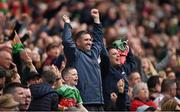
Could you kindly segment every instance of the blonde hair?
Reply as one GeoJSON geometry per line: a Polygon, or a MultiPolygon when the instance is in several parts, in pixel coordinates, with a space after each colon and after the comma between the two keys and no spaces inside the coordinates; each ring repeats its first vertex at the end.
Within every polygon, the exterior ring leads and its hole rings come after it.
{"type": "Polygon", "coordinates": [[[175,111],[177,106],[179,105],[175,99],[173,98],[168,97],[164,97],[161,103],[161,111],[175,111]]]}
{"type": "Polygon", "coordinates": [[[150,59],[144,57],[143,59],[147,61],[148,65],[148,71],[144,71],[146,75],[153,76],[158,75],[158,73],[152,63],[150,59]]]}

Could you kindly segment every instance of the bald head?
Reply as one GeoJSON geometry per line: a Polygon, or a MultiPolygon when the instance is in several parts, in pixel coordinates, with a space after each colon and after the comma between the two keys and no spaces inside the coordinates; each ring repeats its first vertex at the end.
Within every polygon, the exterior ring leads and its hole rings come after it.
{"type": "Polygon", "coordinates": [[[9,69],[12,62],[12,57],[10,53],[6,51],[0,51],[0,66],[4,68],[5,69],[9,69]]]}

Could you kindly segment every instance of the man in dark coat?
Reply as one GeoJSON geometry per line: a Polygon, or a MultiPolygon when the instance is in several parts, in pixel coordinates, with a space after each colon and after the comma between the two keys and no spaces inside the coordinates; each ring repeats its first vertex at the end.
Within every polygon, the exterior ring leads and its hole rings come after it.
{"type": "Polygon", "coordinates": [[[126,61],[123,65],[120,60],[120,56],[118,51],[117,49],[113,47],[109,47],[108,49],[108,53],[107,50],[105,48],[103,49],[101,57],[101,68],[103,84],[103,91],[105,106],[105,110],[111,110],[113,109],[111,105],[113,104],[112,100],[111,99],[111,93],[119,94],[118,91],[117,82],[121,79],[123,79],[125,82],[125,93],[124,102],[123,100],[125,106],[123,110],[128,110],[130,103],[128,95],[128,82],[127,77],[130,73],[131,72],[136,68],[136,62],[134,57],[131,51],[128,46],[129,51],[127,57],[126,56],[126,61]]]}
{"type": "Polygon", "coordinates": [[[58,109],[59,97],[56,91],[52,89],[52,86],[56,79],[56,75],[55,77],[54,72],[50,71],[44,71],[42,74],[42,82],[40,81],[38,82],[37,80],[37,84],[31,84],[30,87],[31,92],[32,96],[32,100],[29,108],[30,111],[56,111],[58,109]]]}
{"type": "Polygon", "coordinates": [[[100,68],[98,61],[99,56],[103,46],[102,39],[103,36],[102,27],[100,23],[99,13],[97,9],[92,9],[91,12],[91,16],[93,17],[94,21],[94,26],[93,30],[92,35],[88,32],[86,31],[82,31],[78,32],[74,42],[72,38],[70,20],[67,16],[63,16],[63,19],[65,23],[64,28],[63,36],[62,36],[64,48],[64,52],[67,59],[67,66],[72,66],[76,68],[78,73],[79,81],[77,87],[79,90],[83,101],[87,110],[92,111],[100,111],[104,108],[102,108],[102,104],[104,103],[103,98],[102,88],[102,84],[100,68]]]}

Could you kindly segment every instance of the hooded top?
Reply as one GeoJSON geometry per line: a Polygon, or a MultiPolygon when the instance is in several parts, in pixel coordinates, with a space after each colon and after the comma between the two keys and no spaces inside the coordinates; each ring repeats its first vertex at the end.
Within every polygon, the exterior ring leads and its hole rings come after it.
{"type": "Polygon", "coordinates": [[[33,110],[40,111],[46,111],[57,110],[58,107],[59,97],[56,91],[54,91],[48,83],[42,83],[40,84],[32,84],[30,87],[31,93],[33,98],[32,99],[29,109],[31,112],[31,110],[35,111],[33,110]]]}

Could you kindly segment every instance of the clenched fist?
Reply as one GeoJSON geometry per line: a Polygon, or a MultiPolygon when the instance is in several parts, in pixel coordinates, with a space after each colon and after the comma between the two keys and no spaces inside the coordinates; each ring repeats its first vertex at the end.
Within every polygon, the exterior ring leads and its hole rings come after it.
{"type": "Polygon", "coordinates": [[[91,16],[94,18],[99,18],[99,11],[96,9],[92,9],[91,12],[91,16]]]}
{"type": "Polygon", "coordinates": [[[98,24],[100,23],[99,12],[97,9],[92,9],[91,11],[91,15],[94,19],[94,22],[98,24]]]}
{"type": "Polygon", "coordinates": [[[68,16],[67,15],[63,15],[62,18],[65,23],[70,23],[70,20],[68,16]]]}
{"type": "Polygon", "coordinates": [[[125,81],[122,79],[120,79],[117,84],[118,89],[120,93],[124,93],[125,81]]]}

